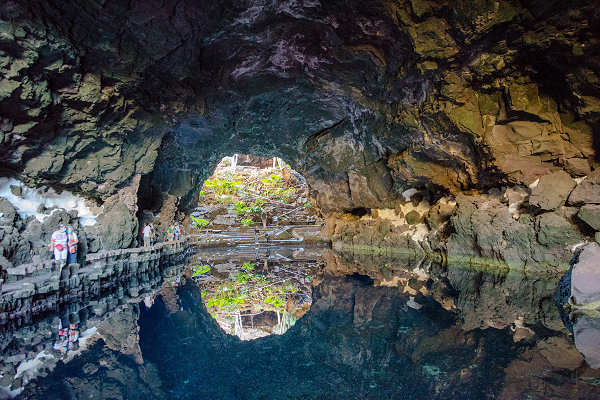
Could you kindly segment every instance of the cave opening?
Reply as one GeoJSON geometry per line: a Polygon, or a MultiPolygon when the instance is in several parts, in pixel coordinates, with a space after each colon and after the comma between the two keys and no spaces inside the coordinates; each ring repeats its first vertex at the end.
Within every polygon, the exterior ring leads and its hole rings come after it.
{"type": "Polygon", "coordinates": [[[273,334],[283,334],[308,311],[312,302],[312,281],[324,266],[316,253],[329,247],[321,235],[323,219],[311,200],[310,189],[305,178],[279,157],[263,157],[246,154],[235,154],[221,158],[212,173],[199,186],[197,202],[184,219],[184,225],[199,250],[189,261],[189,276],[201,290],[203,302],[210,314],[224,331],[246,341],[273,334]]]}

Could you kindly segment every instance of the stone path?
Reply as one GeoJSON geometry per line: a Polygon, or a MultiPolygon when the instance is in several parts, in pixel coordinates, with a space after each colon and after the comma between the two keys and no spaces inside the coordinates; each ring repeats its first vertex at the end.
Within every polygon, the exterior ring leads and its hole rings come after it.
{"type": "MultiPolygon", "coordinates": [[[[189,246],[187,238],[181,240],[161,243],[152,246],[127,249],[110,250],[86,255],[85,265],[72,264],[61,269],[58,263],[51,261],[35,264],[24,264],[7,270],[6,280],[1,287],[0,300],[0,326],[13,319],[56,309],[57,305],[65,301],[66,297],[80,297],[89,292],[96,291],[108,285],[113,285],[123,280],[137,279],[136,274],[156,270],[160,267],[172,264],[189,246]]],[[[134,296],[138,286],[134,283],[129,285],[130,294],[134,296]]]]}

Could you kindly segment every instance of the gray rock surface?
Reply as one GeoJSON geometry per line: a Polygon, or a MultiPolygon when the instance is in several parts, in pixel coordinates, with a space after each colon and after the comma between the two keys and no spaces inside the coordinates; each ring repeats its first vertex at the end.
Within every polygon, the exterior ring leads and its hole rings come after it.
{"type": "Polygon", "coordinates": [[[593,172],[576,187],[572,192],[568,200],[570,204],[600,204],[600,168],[598,168],[593,172]]]}
{"type": "Polygon", "coordinates": [[[533,190],[529,199],[529,203],[544,210],[554,210],[564,204],[568,196],[576,185],[576,183],[565,171],[558,171],[541,177],[538,184],[533,190]]]}
{"type": "Polygon", "coordinates": [[[582,353],[586,361],[591,368],[600,368],[600,319],[593,319],[590,317],[585,315],[578,318],[573,327],[573,331],[576,348],[582,353]]]}
{"type": "Polygon", "coordinates": [[[590,204],[582,206],[577,215],[579,218],[595,230],[600,232],[600,205],[593,205],[590,204]]]}
{"type": "Polygon", "coordinates": [[[128,248],[137,244],[138,222],[136,218],[125,204],[120,202],[117,202],[113,204],[98,217],[96,225],[89,230],[89,232],[99,238],[101,248],[106,249],[117,249],[128,248]]]}
{"type": "Polygon", "coordinates": [[[571,223],[562,210],[549,213],[544,213],[536,217],[525,213],[515,220],[509,211],[509,207],[495,197],[459,195],[457,199],[457,209],[449,221],[454,231],[449,237],[446,245],[449,260],[479,261],[484,264],[506,263],[512,268],[521,268],[526,265],[530,268],[558,265],[567,268],[572,255],[569,247],[582,241],[583,237],[575,225],[571,223]]]}

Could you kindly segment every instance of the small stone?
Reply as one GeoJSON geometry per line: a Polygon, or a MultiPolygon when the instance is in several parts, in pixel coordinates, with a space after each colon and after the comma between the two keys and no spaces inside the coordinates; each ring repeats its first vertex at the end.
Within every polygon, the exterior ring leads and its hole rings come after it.
{"type": "Polygon", "coordinates": [[[579,211],[577,215],[579,218],[595,230],[597,231],[600,230],[600,205],[584,205],[579,211]]]}
{"type": "Polygon", "coordinates": [[[529,203],[542,209],[551,211],[563,205],[571,192],[576,185],[575,181],[564,171],[558,171],[541,177],[537,186],[532,191],[529,201],[529,203]]]}

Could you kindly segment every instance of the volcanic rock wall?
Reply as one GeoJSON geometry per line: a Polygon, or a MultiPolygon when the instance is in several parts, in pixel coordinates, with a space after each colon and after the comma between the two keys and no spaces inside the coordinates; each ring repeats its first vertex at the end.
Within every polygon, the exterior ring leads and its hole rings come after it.
{"type": "MultiPolygon", "coordinates": [[[[446,236],[485,224],[491,214],[506,216],[500,205],[492,205],[493,212],[481,211],[479,196],[498,188],[502,197],[508,190],[531,194],[525,216],[520,216],[517,225],[507,220],[498,223],[498,241],[511,241],[513,230],[526,231],[515,243],[533,254],[538,246],[549,249],[549,264],[559,264],[564,256],[555,252],[594,235],[598,201],[573,195],[572,205],[586,204],[581,211],[561,208],[576,179],[590,176],[575,189],[575,194],[597,186],[600,93],[599,12],[591,2],[420,0],[238,2],[148,1],[11,1],[0,6],[0,105],[3,175],[19,175],[27,183],[74,190],[102,202],[142,174],[140,200],[144,205],[172,194],[183,199],[182,208],[194,201],[198,185],[222,156],[237,152],[282,157],[306,176],[320,209],[326,214],[359,209],[396,209],[404,191],[417,188],[434,208],[442,196],[459,202],[446,236]],[[552,226],[568,230],[567,240],[554,244],[552,226]],[[471,206],[483,213],[466,224],[459,221],[471,206]],[[544,189],[548,182],[560,182],[561,193],[544,189]]],[[[459,252],[471,255],[471,240],[478,256],[505,261],[540,258],[535,255],[519,256],[494,248],[489,255],[481,233],[476,239],[462,240],[459,252]]]]}

